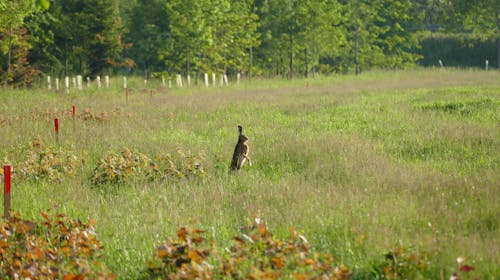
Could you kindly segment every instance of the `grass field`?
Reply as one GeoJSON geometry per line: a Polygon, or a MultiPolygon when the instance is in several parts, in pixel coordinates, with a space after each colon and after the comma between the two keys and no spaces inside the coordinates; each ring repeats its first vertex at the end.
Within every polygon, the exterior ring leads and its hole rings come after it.
{"type": "Polygon", "coordinates": [[[456,70],[411,70],[398,72],[371,72],[358,76],[325,77],[313,80],[277,81],[254,81],[224,88],[161,89],[152,82],[146,90],[140,79],[129,78],[130,94],[127,104],[118,79],[116,88],[105,90],[90,89],[57,93],[44,90],[0,91],[0,159],[13,160],[23,155],[19,151],[37,137],[47,144],[54,144],[53,117],[60,117],[60,145],[73,151],[84,163],[79,166],[74,177],[65,176],[57,184],[48,180],[13,180],[13,210],[30,219],[39,219],[40,213],[58,205],[57,210],[75,218],[95,218],[97,234],[104,246],[104,260],[109,269],[121,279],[137,279],[146,268],[158,244],[168,236],[175,236],[176,229],[186,224],[208,230],[220,246],[225,246],[238,229],[257,215],[263,218],[276,236],[286,237],[291,226],[304,235],[317,251],[332,253],[337,263],[346,263],[355,279],[368,278],[390,248],[400,246],[432,256],[432,264],[423,275],[427,278],[447,278],[457,267],[456,258],[463,257],[474,267],[471,276],[486,280],[500,277],[500,72],[456,70]],[[149,155],[182,151],[203,155],[202,165],[207,175],[201,178],[150,182],[139,178],[122,183],[93,186],[90,179],[98,160],[112,153],[120,153],[125,147],[149,155]],[[238,123],[250,139],[252,167],[246,166],[237,174],[228,175],[228,168],[236,140],[238,123]],[[106,120],[72,120],[69,113],[73,104],[80,115],[86,109],[106,120]]]}

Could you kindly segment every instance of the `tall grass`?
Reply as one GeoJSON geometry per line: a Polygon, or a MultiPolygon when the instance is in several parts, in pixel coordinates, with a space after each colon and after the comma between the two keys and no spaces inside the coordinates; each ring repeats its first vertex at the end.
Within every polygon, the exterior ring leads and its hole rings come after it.
{"type": "Polygon", "coordinates": [[[35,136],[47,143],[54,143],[51,118],[59,113],[61,120],[60,145],[72,147],[85,162],[74,178],[68,177],[58,184],[43,180],[13,182],[13,210],[29,218],[37,218],[40,212],[56,205],[69,216],[95,219],[99,237],[105,247],[105,262],[120,279],[135,279],[140,277],[157,244],[181,225],[188,224],[209,230],[220,246],[224,246],[238,228],[254,215],[262,216],[276,235],[286,236],[291,225],[306,236],[314,247],[333,256],[350,267],[355,278],[366,278],[392,245],[413,246],[434,256],[429,275],[436,278],[456,270],[456,257],[465,257],[475,268],[474,275],[483,278],[499,278],[500,156],[500,73],[457,70],[415,70],[398,72],[372,72],[359,76],[324,77],[314,80],[276,81],[256,80],[225,88],[162,89],[156,81],[147,84],[152,88],[144,89],[141,79],[128,79],[131,90],[128,106],[121,88],[54,93],[45,90],[1,91],[0,96],[0,159],[14,156],[20,145],[27,145],[35,136]],[[205,153],[203,165],[209,176],[191,180],[152,182],[138,179],[121,185],[91,186],[90,177],[98,159],[120,151],[125,147],[151,155],[179,150],[205,153]],[[228,175],[229,162],[237,140],[237,124],[242,124],[250,140],[252,167],[245,166],[238,174],[228,175]],[[106,121],[71,119],[63,110],[70,110],[73,103],[79,113],[88,108],[95,114],[106,112],[110,119],[106,121]]]}

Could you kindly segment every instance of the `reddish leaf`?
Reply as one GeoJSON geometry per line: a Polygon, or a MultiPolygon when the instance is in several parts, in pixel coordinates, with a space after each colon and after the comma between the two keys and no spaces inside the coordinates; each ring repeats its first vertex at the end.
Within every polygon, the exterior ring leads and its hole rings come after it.
{"type": "Polygon", "coordinates": [[[463,265],[461,266],[460,267],[460,271],[467,272],[469,272],[473,270],[475,268],[469,265],[463,265]]]}
{"type": "Polygon", "coordinates": [[[284,265],[283,261],[279,258],[275,257],[271,260],[273,266],[277,269],[281,269],[284,265]]]}
{"type": "Polygon", "coordinates": [[[308,279],[307,275],[302,273],[294,273],[294,275],[293,275],[295,280],[304,280],[308,279]]]}
{"type": "Polygon", "coordinates": [[[177,232],[177,235],[179,239],[180,240],[185,242],[187,240],[188,232],[186,228],[184,227],[180,228],[177,232]]]}
{"type": "Polygon", "coordinates": [[[265,236],[267,232],[266,227],[264,224],[258,224],[257,227],[258,231],[261,236],[265,236]]]}
{"type": "Polygon", "coordinates": [[[192,261],[199,264],[200,263],[203,261],[203,255],[197,250],[191,250],[188,252],[188,256],[191,260],[192,261]]]}
{"type": "Polygon", "coordinates": [[[304,264],[307,265],[313,265],[315,263],[314,260],[313,260],[309,258],[309,259],[304,260],[304,264]]]}
{"type": "Polygon", "coordinates": [[[64,276],[63,280],[82,280],[84,279],[83,275],[82,275],[69,274],[64,276]]]}
{"type": "Polygon", "coordinates": [[[44,255],[43,250],[39,248],[36,248],[34,251],[34,255],[39,259],[43,257],[44,255]]]}
{"type": "Polygon", "coordinates": [[[48,214],[47,214],[43,212],[40,213],[42,217],[46,220],[49,220],[49,218],[48,214]]]}

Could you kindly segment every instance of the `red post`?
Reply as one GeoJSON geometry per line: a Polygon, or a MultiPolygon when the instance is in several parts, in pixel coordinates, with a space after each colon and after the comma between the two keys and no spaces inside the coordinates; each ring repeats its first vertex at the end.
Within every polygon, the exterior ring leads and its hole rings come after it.
{"type": "Polygon", "coordinates": [[[58,118],[55,118],[54,121],[54,125],[56,140],[56,142],[59,142],[59,122],[58,118]]]}
{"type": "Polygon", "coordinates": [[[76,113],[76,109],[75,105],[72,105],[72,116],[73,130],[75,130],[75,121],[76,113]]]}
{"type": "Polygon", "coordinates": [[[4,168],[4,218],[8,219],[9,217],[10,219],[11,198],[10,192],[11,190],[11,166],[9,165],[5,165],[4,168]]]}

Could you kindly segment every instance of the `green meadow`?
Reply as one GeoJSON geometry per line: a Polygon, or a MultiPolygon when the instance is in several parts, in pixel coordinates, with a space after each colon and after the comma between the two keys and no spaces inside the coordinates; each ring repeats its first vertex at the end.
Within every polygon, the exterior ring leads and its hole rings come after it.
{"type": "Polygon", "coordinates": [[[120,77],[113,78],[111,89],[88,88],[56,92],[41,85],[35,90],[0,90],[0,161],[11,163],[16,174],[16,160],[21,159],[33,139],[71,151],[79,163],[73,176],[62,176],[57,182],[46,178],[12,180],[12,210],[25,218],[39,220],[41,211],[53,211],[84,220],[95,219],[97,236],[104,246],[103,262],[120,279],[137,279],[142,277],[159,244],[183,225],[203,229],[223,249],[242,225],[246,225],[256,217],[262,218],[276,237],[287,238],[291,226],[304,236],[316,251],[333,255],[336,264],[346,264],[355,280],[375,278],[375,271],[387,252],[399,247],[410,252],[425,252],[431,261],[426,268],[415,268],[413,277],[447,279],[458,270],[457,258],[464,258],[474,269],[465,277],[498,280],[500,273],[500,72],[446,69],[368,72],[358,76],[335,76],[294,80],[254,80],[223,87],[162,88],[156,79],[145,85],[142,79],[129,77],[129,96],[126,100],[120,77]],[[111,154],[120,154],[125,148],[153,157],[158,154],[200,154],[204,176],[174,180],[151,180],[131,177],[121,183],[93,184],[91,178],[99,160],[111,154]],[[242,125],[249,139],[251,166],[245,165],[238,173],[228,174],[229,166],[238,135],[237,125],[242,125]],[[60,123],[59,144],[54,140],[53,117],[58,117],[60,123]],[[73,120],[70,113],[72,104],[76,107],[77,119],[73,120]]]}

